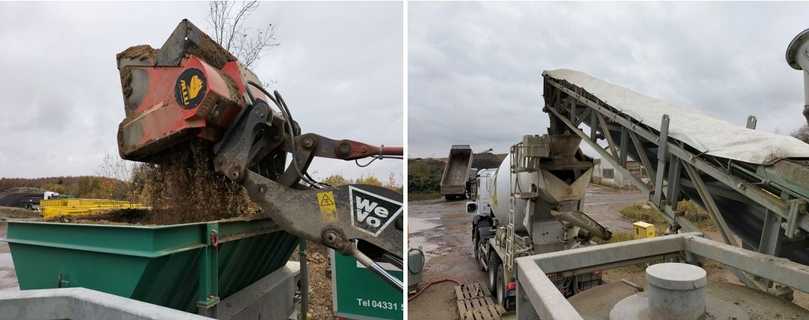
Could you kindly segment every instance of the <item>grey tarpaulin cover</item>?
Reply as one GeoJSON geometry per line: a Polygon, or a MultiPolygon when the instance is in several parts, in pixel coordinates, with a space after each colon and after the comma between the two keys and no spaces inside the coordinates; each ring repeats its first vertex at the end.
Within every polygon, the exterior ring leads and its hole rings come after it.
{"type": "Polygon", "coordinates": [[[618,111],[648,126],[659,130],[663,114],[668,114],[670,118],[669,137],[680,141],[699,151],[709,155],[756,164],[770,164],[778,160],[788,158],[809,158],[809,145],[793,137],[750,129],[704,115],[691,108],[674,104],[658,99],[646,96],[626,88],[597,79],[585,73],[567,69],[544,71],[543,74],[557,80],[563,80],[586,91],[618,111]]]}

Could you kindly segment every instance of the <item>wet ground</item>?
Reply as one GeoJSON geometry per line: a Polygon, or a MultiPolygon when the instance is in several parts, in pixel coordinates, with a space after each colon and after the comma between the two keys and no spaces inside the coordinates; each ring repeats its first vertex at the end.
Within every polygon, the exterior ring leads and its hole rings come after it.
{"type": "MultiPolygon", "coordinates": [[[[477,266],[473,257],[471,238],[471,225],[472,215],[465,213],[465,201],[446,202],[442,197],[441,199],[409,202],[408,213],[408,221],[409,233],[408,242],[409,248],[420,248],[424,251],[426,260],[422,281],[422,285],[444,279],[452,279],[463,282],[478,281],[485,284],[485,275],[477,266]]],[[[455,284],[451,282],[444,282],[432,286],[414,300],[408,302],[409,319],[458,319],[455,295],[453,289],[455,284]]]]}
{"type": "MultiPolygon", "coordinates": [[[[478,281],[485,284],[485,273],[479,269],[474,259],[471,244],[471,224],[472,216],[465,212],[465,201],[446,202],[442,199],[414,201],[408,203],[409,248],[422,248],[426,257],[425,270],[420,288],[430,282],[448,278],[463,282],[478,281]]],[[[597,185],[589,185],[585,201],[584,211],[597,221],[615,232],[632,231],[632,222],[622,216],[620,210],[632,204],[645,201],[646,197],[637,191],[623,190],[597,185]]],[[[458,319],[456,300],[453,289],[456,284],[449,282],[433,285],[417,298],[409,302],[408,311],[410,319],[458,319]]],[[[645,275],[642,267],[631,266],[603,272],[606,281],[618,281],[625,279],[641,285],[645,283],[645,275]]],[[[704,266],[709,272],[709,281],[736,284],[741,284],[732,271],[721,265],[713,262],[709,262],[704,266]]],[[[809,294],[796,291],[793,302],[799,306],[809,310],[809,294]]],[[[705,236],[710,239],[721,241],[719,233],[714,230],[705,231],[705,236]]],[[[507,319],[514,317],[513,313],[503,317],[507,319]]]]}
{"type": "Polygon", "coordinates": [[[614,233],[619,232],[632,232],[632,222],[620,215],[620,210],[631,204],[646,201],[647,197],[639,192],[630,190],[620,190],[595,184],[591,184],[588,188],[585,198],[584,212],[600,223],[604,225],[614,233]]]}
{"type": "MultiPolygon", "coordinates": [[[[421,287],[431,282],[447,278],[463,282],[478,281],[485,284],[486,274],[478,268],[473,256],[471,237],[471,227],[472,215],[465,213],[465,201],[446,202],[442,199],[409,202],[408,213],[409,235],[408,240],[410,248],[422,248],[426,258],[425,269],[421,287]]],[[[631,204],[646,200],[645,196],[636,191],[620,190],[591,184],[587,192],[584,211],[597,221],[614,231],[631,231],[631,222],[623,218],[618,211],[631,204]]],[[[458,319],[456,300],[453,290],[455,283],[445,282],[431,287],[417,298],[409,302],[408,311],[410,319],[458,319]]]]}

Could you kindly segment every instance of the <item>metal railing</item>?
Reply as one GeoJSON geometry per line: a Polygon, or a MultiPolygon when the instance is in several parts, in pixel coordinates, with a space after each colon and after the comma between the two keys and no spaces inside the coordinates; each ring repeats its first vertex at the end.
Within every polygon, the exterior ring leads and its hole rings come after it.
{"type": "Polygon", "coordinates": [[[700,233],[685,233],[659,237],[586,247],[517,258],[516,262],[518,287],[517,298],[517,319],[568,320],[583,319],[568,300],[556,288],[547,274],[569,272],[606,270],[632,264],[636,264],[669,256],[679,257],[689,262],[695,262],[700,258],[709,259],[756,276],[780,283],[787,283],[790,287],[805,292],[809,292],[809,270],[804,265],[753,251],[740,248],[703,238],[700,233]]]}

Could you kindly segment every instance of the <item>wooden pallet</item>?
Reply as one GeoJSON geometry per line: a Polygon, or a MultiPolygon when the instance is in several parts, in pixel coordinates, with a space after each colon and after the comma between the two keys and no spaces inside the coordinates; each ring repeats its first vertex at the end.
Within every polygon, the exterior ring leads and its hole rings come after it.
{"type": "Polygon", "coordinates": [[[455,287],[455,291],[457,300],[457,306],[461,320],[499,320],[505,311],[501,305],[494,303],[490,295],[479,282],[473,282],[471,283],[463,284],[455,287]]]}

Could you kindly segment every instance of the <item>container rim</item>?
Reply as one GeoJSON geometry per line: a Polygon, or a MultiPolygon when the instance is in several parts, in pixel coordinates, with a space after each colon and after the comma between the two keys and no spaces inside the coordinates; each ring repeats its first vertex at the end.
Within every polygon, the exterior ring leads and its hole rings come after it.
{"type": "Polygon", "coordinates": [[[116,223],[105,224],[103,223],[86,223],[64,222],[53,221],[35,220],[20,218],[0,220],[0,222],[24,224],[36,224],[59,225],[81,226],[88,227],[102,227],[123,228],[130,229],[134,228],[139,229],[162,229],[216,223],[243,222],[247,222],[259,220],[269,220],[270,218],[266,216],[255,216],[253,217],[237,217],[224,219],[196,222],[173,224],[167,224],[163,225],[155,224],[138,224],[116,223]]]}

